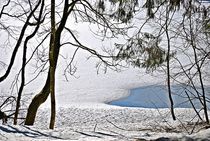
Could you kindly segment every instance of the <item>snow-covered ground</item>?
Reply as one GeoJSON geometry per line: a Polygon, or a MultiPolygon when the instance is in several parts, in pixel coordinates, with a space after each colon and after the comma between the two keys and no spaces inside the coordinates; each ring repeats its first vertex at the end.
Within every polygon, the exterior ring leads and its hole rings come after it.
{"type": "Polygon", "coordinates": [[[107,141],[119,141],[117,140],[127,141],[129,140],[134,141],[138,139],[144,139],[151,140],[156,139],[161,137],[174,139],[185,140],[195,139],[198,140],[206,139],[210,139],[210,130],[205,130],[200,126],[193,129],[194,125],[187,124],[190,118],[191,120],[194,115],[192,111],[188,109],[176,109],[177,118],[180,119],[175,122],[171,120],[170,114],[167,109],[155,110],[157,109],[130,108],[122,108],[118,107],[106,106],[100,108],[76,107],[72,106],[68,108],[62,108],[60,107],[57,113],[56,126],[54,130],[48,130],[49,116],[49,109],[42,109],[39,113],[38,119],[34,127],[23,126],[3,125],[0,126],[0,139],[3,140],[17,140],[17,141],[21,140],[25,141],[34,140],[68,140],[107,141]],[[197,134],[187,135],[193,131],[197,134]]]}
{"type": "Polygon", "coordinates": [[[119,73],[111,71],[109,71],[105,74],[101,73],[97,75],[94,67],[95,63],[81,58],[78,63],[78,70],[76,74],[77,78],[73,77],[69,77],[69,82],[64,81],[62,74],[57,74],[56,88],[57,108],[56,126],[54,130],[48,130],[50,115],[49,102],[45,103],[38,112],[38,116],[34,126],[32,127],[21,125],[15,126],[11,124],[5,125],[0,125],[0,140],[7,140],[12,141],[14,140],[21,141],[39,140],[37,141],[52,140],[67,140],[84,141],[82,140],[91,141],[118,141],[120,140],[125,141],[130,140],[134,141],[138,139],[146,139],[148,140],[160,138],[164,139],[169,138],[182,140],[199,139],[197,140],[210,139],[210,130],[204,130],[202,124],[194,129],[194,125],[188,123],[192,120],[196,122],[197,118],[194,119],[195,113],[189,109],[176,109],[175,112],[177,118],[176,122],[172,120],[169,109],[162,109],[136,108],[120,107],[105,104],[108,102],[125,96],[129,94],[129,89],[133,88],[157,83],[163,85],[165,81],[164,77],[158,76],[151,76],[147,74],[142,70],[131,68],[119,73]],[[195,134],[189,135],[191,132],[195,132],[195,134]]]}
{"type": "MultiPolygon", "coordinates": [[[[95,59],[86,60],[87,54],[81,51],[75,58],[78,69],[74,77],[70,76],[67,83],[63,75],[63,64],[58,63],[58,68],[56,76],[56,101],[57,113],[55,129],[53,130],[49,130],[50,108],[49,100],[44,104],[41,107],[38,112],[34,127],[21,125],[14,126],[10,120],[7,125],[0,125],[0,140],[16,141],[43,141],[47,140],[50,141],[54,140],[57,141],[61,140],[78,141],[131,141],[160,139],[164,140],[165,139],[189,141],[193,139],[198,140],[210,140],[210,129],[204,129],[203,125],[195,126],[195,124],[198,120],[193,110],[180,108],[175,110],[177,118],[176,122],[172,120],[169,109],[160,109],[138,108],[121,107],[105,104],[111,101],[129,95],[129,89],[153,84],[163,85],[167,82],[165,77],[158,74],[152,76],[145,73],[145,70],[141,70],[134,68],[125,69],[120,72],[116,72],[109,70],[104,75],[102,70],[98,75],[96,72],[95,63],[95,59]]],[[[88,26],[83,23],[78,27],[72,24],[72,30],[80,30],[84,33],[77,36],[84,42],[81,42],[88,46],[93,46],[93,48],[100,48],[102,41],[100,40],[97,42],[95,38],[89,39],[90,32],[88,26]]],[[[39,92],[45,82],[46,73],[40,76],[38,80],[28,85],[24,90],[24,94],[33,94],[32,97],[38,92],[39,92]]],[[[2,83],[1,84],[0,93],[10,93],[6,90],[11,86],[7,83],[14,81],[14,75],[10,75],[7,81],[2,83]]],[[[2,48],[1,52],[1,59],[9,61],[11,52],[10,49],[6,55],[2,48]]],[[[12,71],[16,74],[19,66],[18,59],[16,61],[12,71]]],[[[68,52],[73,52],[66,49],[61,51],[61,54],[65,57],[68,52]]],[[[114,43],[102,43],[109,46],[114,43]]],[[[26,79],[31,79],[28,76],[26,79]]]]}

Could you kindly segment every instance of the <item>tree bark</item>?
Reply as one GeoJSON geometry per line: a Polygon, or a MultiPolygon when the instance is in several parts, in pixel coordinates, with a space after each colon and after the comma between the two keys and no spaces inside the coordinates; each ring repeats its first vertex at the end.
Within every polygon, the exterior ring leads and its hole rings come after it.
{"type": "MultiPolygon", "coordinates": [[[[30,35],[26,37],[26,39],[24,43],[23,53],[22,64],[22,68],[21,72],[22,70],[21,77],[21,84],[19,89],[18,94],[16,105],[16,107],[14,119],[14,125],[18,124],[17,123],[18,116],[19,112],[20,104],[22,94],[25,84],[25,71],[27,56],[26,58],[27,54],[27,45],[29,41],[29,40],[33,38],[37,32],[40,26],[41,17],[43,12],[44,4],[44,0],[42,0],[42,4],[41,7],[38,20],[37,23],[37,24],[34,30],[30,35]]],[[[37,9],[39,5],[40,5],[41,1],[41,0],[39,0],[38,4],[37,5],[37,9]]]]}
{"type": "Polygon", "coordinates": [[[41,104],[43,104],[47,99],[49,95],[50,91],[50,74],[48,71],[48,76],[44,86],[40,93],[35,96],[32,100],[32,101],[29,106],[26,117],[25,124],[26,125],[32,125],[34,124],[37,111],[41,104]]]}
{"type": "MultiPolygon", "coordinates": [[[[44,103],[47,99],[49,95],[51,90],[50,89],[50,67],[48,71],[48,76],[45,84],[41,92],[35,96],[30,104],[28,109],[26,118],[25,125],[33,125],[35,121],[35,116],[36,118],[37,111],[40,105],[44,103]]],[[[65,0],[64,7],[64,9],[61,21],[58,27],[55,31],[54,47],[53,56],[54,70],[55,72],[57,64],[60,48],[60,40],[61,34],[64,28],[68,17],[71,12],[72,12],[73,8],[77,1],[72,1],[71,5],[68,0],[65,0]],[[70,5],[70,7],[68,6],[70,5]]],[[[54,110],[50,109],[53,110],[50,112],[55,113],[55,112],[55,108],[53,108],[54,110]]],[[[53,102],[54,101],[53,98],[51,102],[53,106],[54,105],[53,102]]],[[[53,118],[55,117],[50,116],[53,118]]],[[[51,120],[53,120],[52,118],[51,120]]]]}
{"type": "Polygon", "coordinates": [[[169,20],[168,22],[169,18],[169,10],[167,6],[166,13],[166,18],[165,31],[167,39],[167,44],[168,48],[167,53],[167,79],[168,93],[170,104],[170,109],[173,120],[176,120],[176,117],[174,111],[174,105],[171,89],[171,83],[170,76],[171,78],[170,69],[170,52],[171,48],[170,39],[168,28],[169,20]]]}
{"type": "Polygon", "coordinates": [[[56,46],[55,45],[55,35],[56,31],[55,26],[55,0],[51,0],[51,32],[50,49],[49,54],[50,70],[50,86],[51,102],[51,115],[49,128],[52,129],[54,129],[55,121],[56,112],[56,108],[55,103],[56,105],[55,96],[55,67],[56,67],[55,65],[54,54],[56,46]]]}

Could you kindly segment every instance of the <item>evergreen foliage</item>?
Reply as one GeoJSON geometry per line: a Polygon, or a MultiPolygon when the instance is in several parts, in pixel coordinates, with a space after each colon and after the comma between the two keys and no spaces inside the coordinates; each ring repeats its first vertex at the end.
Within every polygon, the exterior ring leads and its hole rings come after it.
{"type": "MultiPolygon", "coordinates": [[[[126,60],[126,62],[136,67],[142,67],[147,69],[147,71],[152,71],[154,70],[166,61],[167,57],[166,52],[164,49],[159,46],[161,39],[160,39],[149,33],[145,32],[146,33],[142,33],[138,34],[132,38],[128,40],[126,44],[115,44],[116,48],[120,50],[119,51],[116,58],[114,59],[121,60],[126,60]]],[[[171,54],[171,56],[173,55],[175,54],[171,54]]]]}

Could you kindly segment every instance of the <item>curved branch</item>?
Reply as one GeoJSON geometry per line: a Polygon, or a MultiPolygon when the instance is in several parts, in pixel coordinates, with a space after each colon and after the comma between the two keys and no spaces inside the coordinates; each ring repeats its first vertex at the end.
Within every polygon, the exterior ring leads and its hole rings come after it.
{"type": "Polygon", "coordinates": [[[22,41],[25,34],[25,32],[28,26],[29,26],[29,22],[34,13],[37,9],[39,6],[41,2],[42,1],[39,1],[33,10],[32,12],[31,10],[31,12],[27,18],[27,19],[21,31],[19,38],[13,51],[12,56],[10,60],[10,62],[6,71],[4,75],[0,77],[0,82],[1,82],[6,79],[10,72],[15,60],[16,56],[17,53],[22,41]]]}
{"type": "Polygon", "coordinates": [[[8,2],[3,6],[1,11],[0,14],[0,20],[3,13],[4,9],[4,8],[8,6],[10,2],[10,0],[8,0],[8,2]]]}
{"type": "MultiPolygon", "coordinates": [[[[39,20],[37,21],[37,25],[35,29],[34,30],[31,35],[27,36],[25,41],[24,44],[23,52],[22,65],[21,81],[21,83],[18,93],[16,108],[15,112],[14,123],[16,126],[18,117],[19,112],[20,102],[22,93],[25,83],[25,73],[26,61],[27,49],[27,45],[29,41],[29,40],[33,38],[37,32],[40,26],[41,22],[40,23],[41,19],[41,18],[44,6],[44,0],[42,0],[42,3],[39,15],[39,20]]],[[[39,6],[41,2],[41,0],[39,0],[38,5],[39,6]]]]}
{"type": "Polygon", "coordinates": [[[119,64],[114,65],[116,64],[110,63],[107,61],[103,59],[106,58],[113,58],[116,56],[107,56],[99,54],[96,50],[89,48],[81,44],[80,42],[75,36],[69,28],[65,27],[65,29],[69,32],[76,42],[78,44],[76,44],[69,42],[67,43],[72,45],[80,48],[87,51],[93,55],[97,56],[102,62],[108,66],[116,66],[119,64]]]}

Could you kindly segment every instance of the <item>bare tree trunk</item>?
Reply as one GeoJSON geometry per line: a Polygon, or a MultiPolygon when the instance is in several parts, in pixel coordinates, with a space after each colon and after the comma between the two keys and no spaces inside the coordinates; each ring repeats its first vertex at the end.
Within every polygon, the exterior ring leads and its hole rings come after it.
{"type": "Polygon", "coordinates": [[[171,89],[170,74],[170,67],[169,69],[170,66],[168,62],[169,62],[167,59],[167,79],[168,93],[169,98],[170,102],[170,109],[173,120],[176,120],[176,117],[174,111],[174,105],[172,96],[171,89]]]}
{"type": "MultiPolygon", "coordinates": [[[[195,45],[192,39],[191,43],[192,42],[193,51],[194,51],[195,62],[199,76],[199,79],[202,92],[203,105],[204,113],[207,125],[208,124],[209,124],[208,109],[206,102],[206,95],[203,81],[201,67],[200,68],[198,59],[195,45]]],[[[193,36],[193,33],[191,33],[191,36],[193,36]]]]}
{"type": "MultiPolygon", "coordinates": [[[[204,113],[207,125],[208,124],[210,123],[209,121],[208,112],[208,108],[206,102],[206,96],[203,80],[201,68],[201,65],[199,65],[199,61],[198,56],[196,49],[197,47],[195,37],[196,36],[193,32],[193,27],[192,18],[191,20],[192,14],[191,16],[192,11],[190,11],[190,16],[189,14],[190,20],[190,43],[192,47],[194,55],[194,59],[197,71],[198,71],[200,84],[202,92],[203,105],[204,113]]],[[[191,8],[190,10],[192,10],[191,8]]]]}
{"type": "MultiPolygon", "coordinates": [[[[54,46],[53,57],[54,69],[51,70],[52,72],[51,74],[50,70],[52,68],[49,68],[48,72],[48,76],[45,85],[40,93],[35,96],[30,104],[28,109],[26,118],[25,125],[33,125],[34,123],[37,111],[40,105],[46,101],[51,91],[54,93],[51,89],[50,86],[51,80],[55,79],[53,78],[51,79],[50,77],[52,76],[49,75],[53,74],[56,69],[59,54],[60,46],[60,40],[61,34],[64,28],[68,17],[77,1],[73,1],[70,5],[70,10],[69,7],[69,1],[67,0],[65,0],[63,14],[61,21],[58,27],[55,31],[54,36],[54,46]]],[[[55,100],[53,95],[51,95],[51,103],[53,107],[50,109],[52,110],[51,113],[54,113],[54,115],[51,115],[51,123],[55,122],[52,120],[55,119],[55,100]]],[[[52,128],[55,125],[51,125],[52,128]]],[[[50,57],[52,57],[51,55],[50,57]]],[[[51,43],[50,44],[51,46],[51,43]]]]}
{"type": "MultiPolygon", "coordinates": [[[[17,122],[19,111],[21,98],[25,83],[25,71],[26,61],[27,57],[26,59],[27,51],[27,45],[29,41],[29,40],[33,38],[37,32],[40,26],[41,17],[43,12],[44,4],[44,0],[42,2],[42,3],[39,15],[39,17],[36,24],[37,24],[34,30],[30,35],[26,37],[26,39],[24,43],[23,53],[22,64],[21,82],[21,85],[19,89],[18,94],[16,105],[16,107],[14,119],[14,123],[16,126],[17,122]]],[[[37,5],[35,9],[37,9],[39,6],[41,2],[41,0],[40,0],[37,5]]]]}
{"type": "Polygon", "coordinates": [[[55,44],[55,31],[56,33],[55,24],[55,0],[51,0],[51,35],[50,50],[49,54],[50,68],[50,86],[51,102],[51,115],[49,128],[52,129],[54,129],[55,120],[56,112],[56,108],[55,103],[56,105],[55,96],[55,69],[56,65],[55,67],[54,52],[56,47],[55,44]]]}
{"type": "MultiPolygon", "coordinates": [[[[18,115],[19,114],[20,102],[21,98],[25,83],[25,72],[26,58],[27,49],[27,45],[24,45],[23,54],[22,65],[21,80],[21,85],[18,92],[18,95],[16,103],[16,107],[14,119],[14,125],[18,124],[17,123],[18,115]]],[[[26,41],[25,43],[27,44],[26,41]]]]}
{"type": "Polygon", "coordinates": [[[34,124],[37,111],[41,104],[43,104],[47,99],[49,95],[50,91],[50,74],[48,71],[48,76],[44,86],[40,93],[35,96],[32,100],[32,101],[29,106],[26,117],[25,124],[26,125],[32,125],[34,124]]]}
{"type": "Polygon", "coordinates": [[[171,85],[170,76],[171,78],[170,73],[170,49],[171,51],[170,37],[168,32],[169,28],[168,30],[169,18],[169,13],[170,13],[168,9],[168,8],[167,6],[166,15],[166,19],[165,23],[166,21],[165,27],[165,31],[167,39],[167,44],[168,48],[167,53],[167,80],[168,92],[170,103],[171,104],[170,107],[171,113],[173,120],[177,120],[176,119],[174,111],[174,106],[171,90],[171,85]]]}

